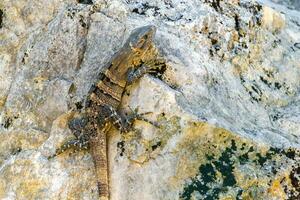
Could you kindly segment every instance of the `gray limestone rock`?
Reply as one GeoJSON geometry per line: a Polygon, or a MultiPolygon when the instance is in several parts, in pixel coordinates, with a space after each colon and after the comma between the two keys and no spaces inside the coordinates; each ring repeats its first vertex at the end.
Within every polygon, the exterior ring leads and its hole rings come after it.
{"type": "Polygon", "coordinates": [[[134,122],[135,131],[121,135],[114,128],[109,134],[110,191],[112,200],[197,199],[300,199],[300,193],[300,130],[300,14],[298,1],[261,0],[257,2],[247,0],[220,1],[216,0],[141,0],[120,0],[66,1],[54,0],[46,1],[4,0],[0,6],[0,199],[10,200],[37,199],[97,199],[97,190],[93,162],[88,152],[79,152],[75,154],[64,153],[50,160],[47,159],[62,143],[73,136],[67,125],[74,115],[73,111],[82,107],[90,86],[97,78],[97,74],[123,43],[134,28],[150,24],[157,26],[155,45],[166,62],[166,68],[159,74],[147,74],[126,90],[121,110],[137,109],[141,113],[152,112],[145,116],[158,127],[142,121],[134,122]]]}

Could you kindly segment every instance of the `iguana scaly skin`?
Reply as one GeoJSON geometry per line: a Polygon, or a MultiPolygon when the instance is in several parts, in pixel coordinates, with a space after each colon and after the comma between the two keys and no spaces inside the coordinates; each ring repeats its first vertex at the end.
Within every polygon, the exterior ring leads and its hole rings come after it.
{"type": "Polygon", "coordinates": [[[69,126],[76,138],[67,142],[60,148],[56,150],[55,156],[70,148],[77,150],[89,148],[94,161],[100,200],[108,200],[109,198],[108,160],[107,155],[107,134],[111,126],[115,126],[124,132],[128,131],[135,117],[127,118],[118,114],[118,110],[126,85],[130,84],[139,78],[144,74],[151,71],[155,67],[160,65],[154,62],[157,58],[157,53],[152,40],[156,31],[155,27],[150,25],[135,29],[128,38],[124,45],[113,57],[99,74],[97,81],[91,88],[87,96],[84,109],[84,113],[81,113],[82,117],[71,120],[69,126]]]}

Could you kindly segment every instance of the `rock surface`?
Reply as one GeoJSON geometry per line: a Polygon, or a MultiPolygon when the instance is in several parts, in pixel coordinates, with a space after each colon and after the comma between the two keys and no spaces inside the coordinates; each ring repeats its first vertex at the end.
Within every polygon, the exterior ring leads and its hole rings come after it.
{"type": "Polygon", "coordinates": [[[70,155],[66,153],[52,159],[47,159],[62,143],[73,136],[66,123],[74,116],[73,110],[82,107],[82,102],[101,68],[120,47],[134,28],[152,23],[158,30],[154,42],[166,61],[166,69],[160,74],[147,75],[128,89],[128,95],[124,96],[123,109],[138,108],[140,113],[153,112],[146,117],[158,123],[158,128],[139,120],[135,124],[135,131],[122,135],[115,130],[111,130],[109,145],[111,200],[136,199],[291,199],[300,199],[300,34],[300,15],[298,1],[261,0],[257,3],[243,0],[220,1],[210,0],[188,0],[154,1],[116,0],[106,1],[86,0],[70,1],[52,0],[47,1],[3,0],[0,6],[0,199],[97,199],[93,162],[88,151],[70,155]]]}

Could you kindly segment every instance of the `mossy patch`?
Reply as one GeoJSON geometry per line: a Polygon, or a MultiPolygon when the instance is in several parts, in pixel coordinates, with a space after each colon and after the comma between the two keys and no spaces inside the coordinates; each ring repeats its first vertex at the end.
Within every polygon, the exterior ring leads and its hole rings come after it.
{"type": "Polygon", "coordinates": [[[297,165],[297,161],[300,157],[300,153],[295,149],[282,149],[270,147],[266,145],[258,145],[250,140],[242,138],[224,129],[220,128],[204,123],[192,123],[183,130],[183,134],[181,140],[177,146],[177,150],[179,158],[176,177],[171,178],[173,182],[181,183],[184,180],[180,194],[180,198],[185,200],[190,199],[204,199],[208,200],[213,199],[259,199],[288,198],[298,190],[295,185],[290,184],[291,178],[287,176],[297,165]]]}

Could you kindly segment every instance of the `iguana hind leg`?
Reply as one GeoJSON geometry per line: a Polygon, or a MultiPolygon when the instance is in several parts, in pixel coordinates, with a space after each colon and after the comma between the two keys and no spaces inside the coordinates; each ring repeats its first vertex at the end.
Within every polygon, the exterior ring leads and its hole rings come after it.
{"type": "Polygon", "coordinates": [[[84,129],[87,124],[87,119],[83,117],[79,117],[81,118],[75,118],[71,120],[68,124],[73,133],[76,138],[71,139],[65,142],[60,148],[56,149],[56,150],[55,154],[48,157],[49,159],[55,157],[64,152],[70,149],[74,149],[72,153],[82,150],[86,149],[85,150],[89,148],[89,138],[90,136],[85,133],[84,134],[84,129]]]}
{"type": "Polygon", "coordinates": [[[79,138],[83,136],[84,132],[85,131],[83,131],[86,126],[88,122],[88,119],[85,117],[79,117],[75,118],[69,121],[68,125],[70,129],[73,133],[76,138],[79,138]]]}
{"type": "Polygon", "coordinates": [[[69,140],[62,145],[61,147],[56,150],[55,154],[52,155],[47,158],[50,159],[57,156],[66,151],[70,149],[73,149],[73,152],[75,152],[79,151],[83,149],[88,149],[89,147],[89,141],[83,137],[79,138],[76,138],[69,140]]]}

